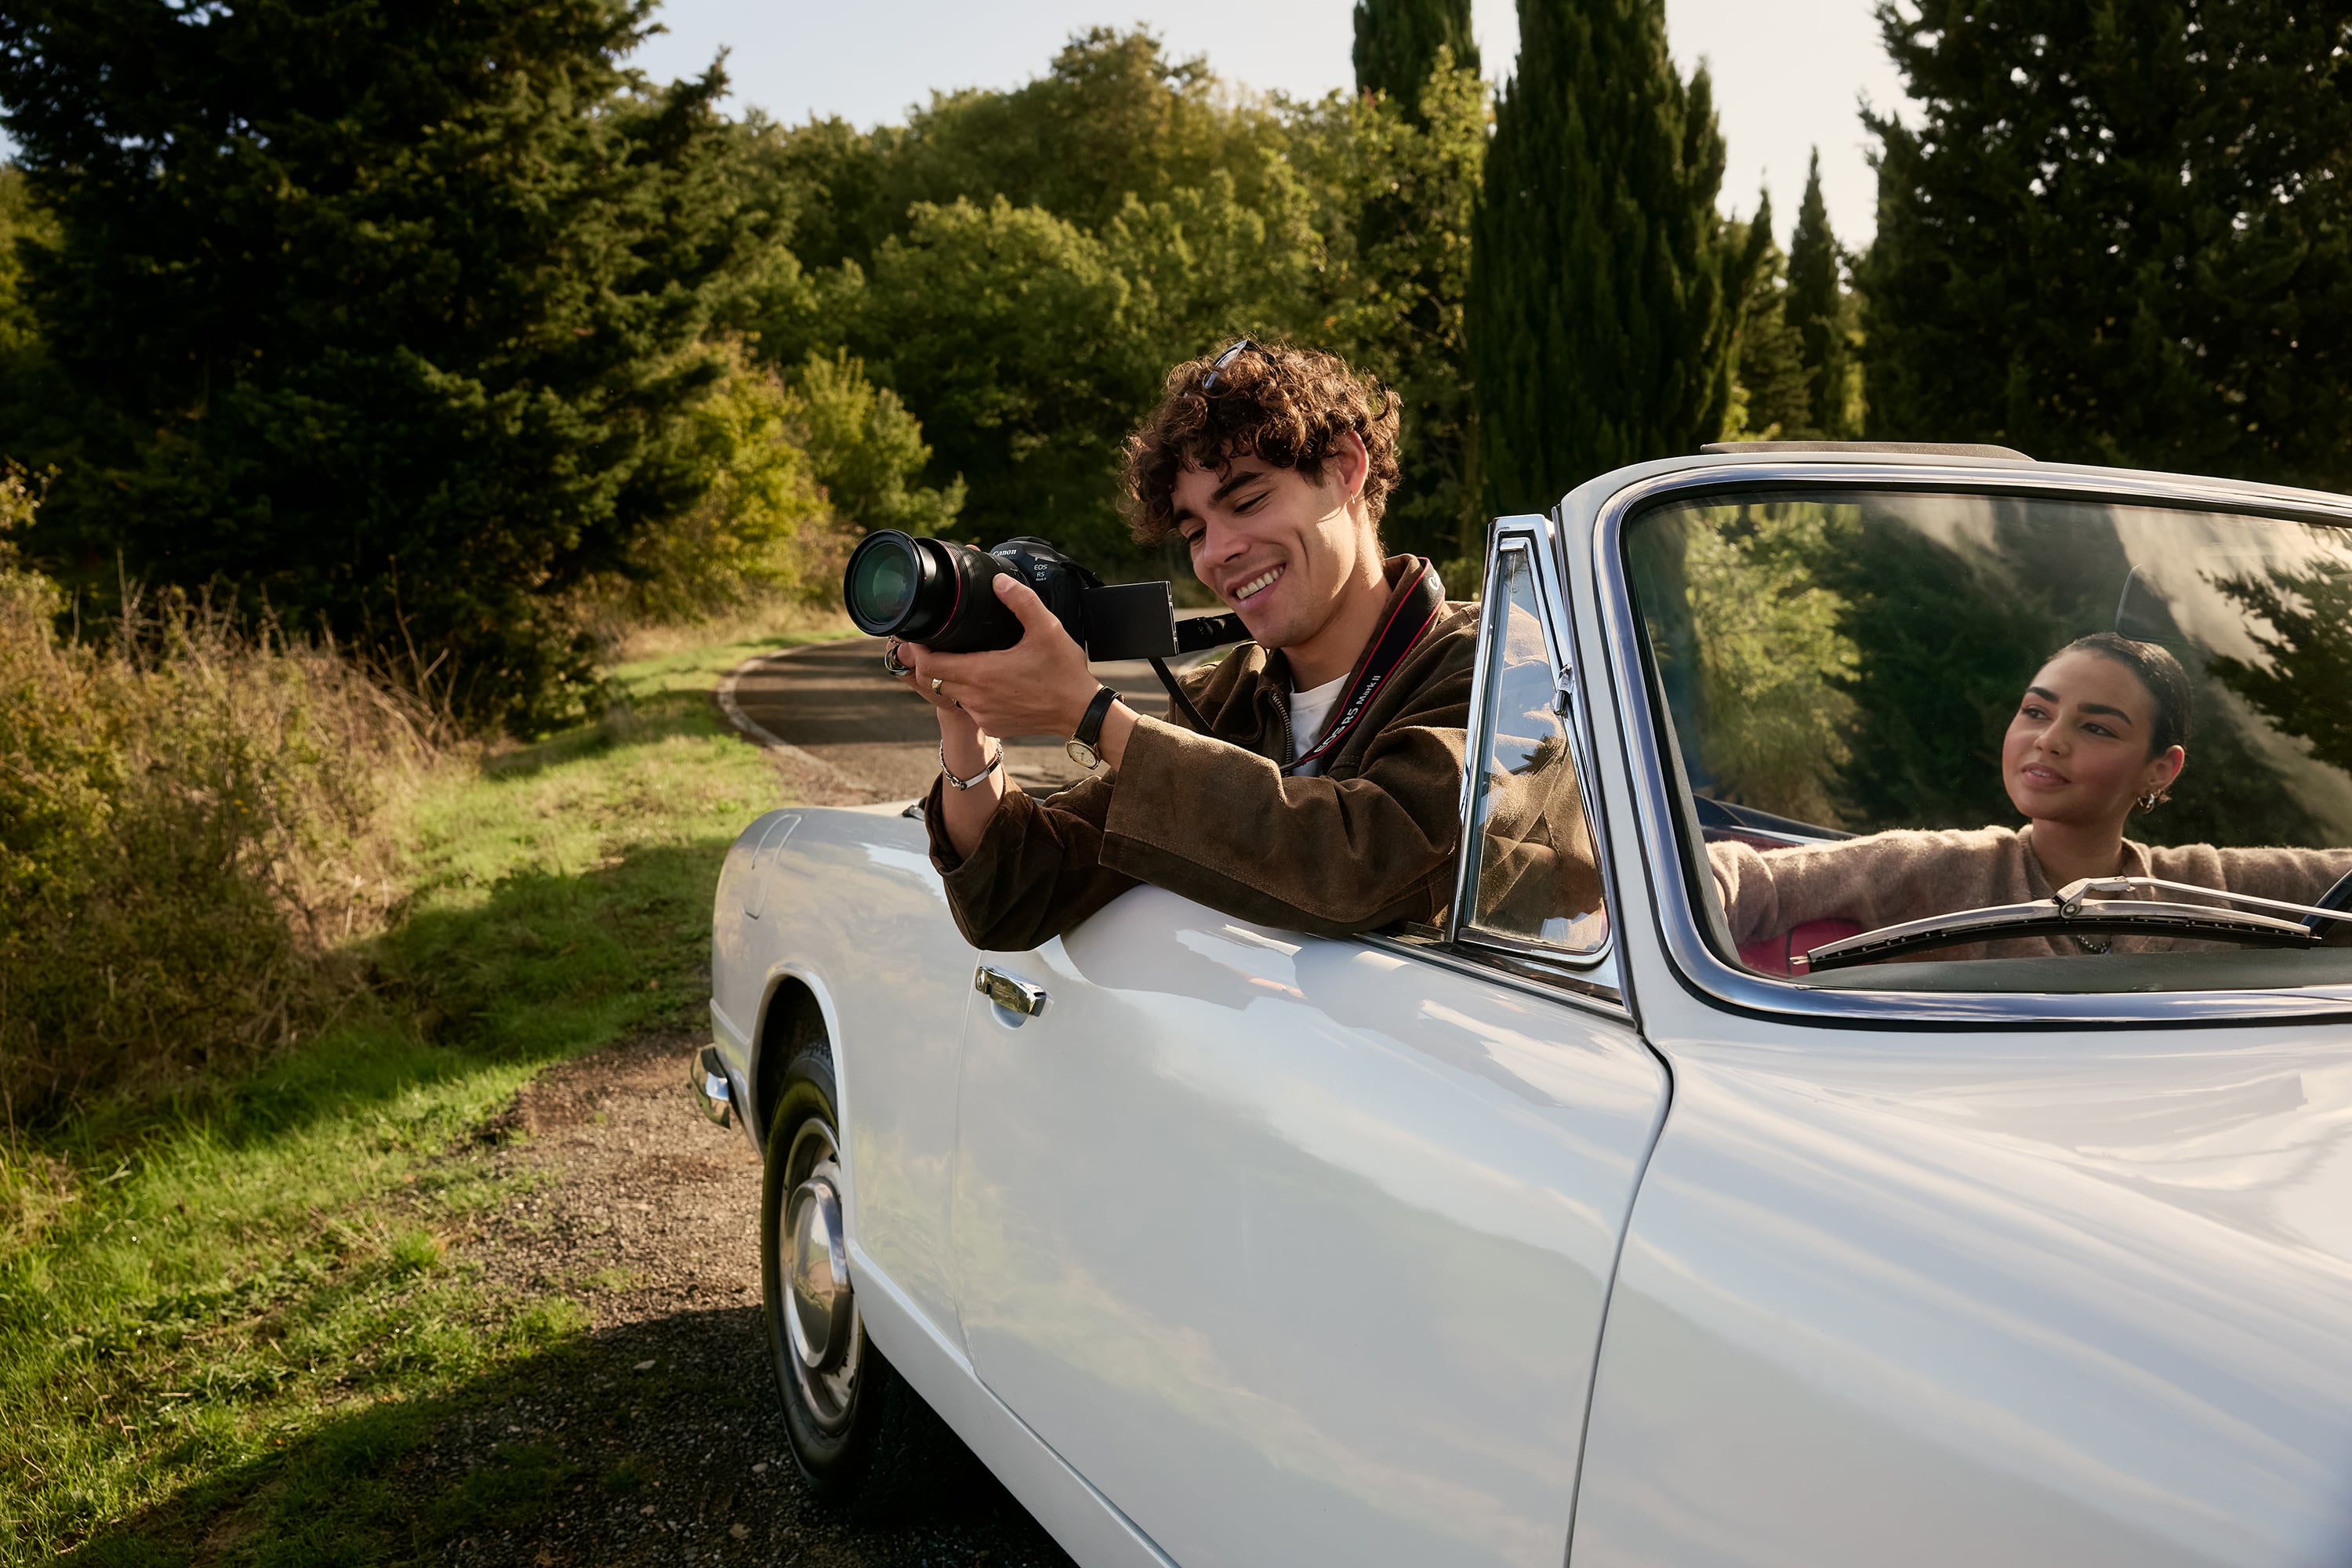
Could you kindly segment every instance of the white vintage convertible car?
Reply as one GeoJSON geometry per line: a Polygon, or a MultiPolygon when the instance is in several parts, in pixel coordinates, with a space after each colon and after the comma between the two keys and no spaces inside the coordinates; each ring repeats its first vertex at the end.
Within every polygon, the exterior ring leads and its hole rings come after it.
{"type": "Polygon", "coordinates": [[[2136,840],[2330,850],[2352,845],[2352,500],[2239,483],[2037,463],[1994,448],[1732,449],[1621,470],[1491,530],[1456,906],[1447,924],[1329,940],[1249,923],[1146,887],[1034,952],[974,952],[952,925],[919,823],[899,808],[780,810],[751,824],[727,858],[715,916],[713,1033],[691,1076],[709,1112],[737,1117],[765,1156],[765,1318],[796,1457],[821,1491],[853,1499],[892,1473],[927,1405],[1083,1564],[1233,1565],[2297,1565],[2352,1564],[2352,882],[2284,902],[2102,884],[1889,931],[1819,923],[1736,943],[1707,863],[1711,843],[1775,849],[1879,830],[2015,825],[1999,774],[2002,730],[2044,656],[2077,635],[2108,629],[2171,647],[2196,687],[2189,767],[2136,840]]]}

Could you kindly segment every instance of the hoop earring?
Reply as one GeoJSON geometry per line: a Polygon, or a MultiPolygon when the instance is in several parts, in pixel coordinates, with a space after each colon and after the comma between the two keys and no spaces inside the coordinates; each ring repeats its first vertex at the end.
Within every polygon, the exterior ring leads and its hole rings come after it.
{"type": "Polygon", "coordinates": [[[2138,798],[2135,801],[2138,810],[2143,814],[2151,814],[2161,802],[2164,797],[2158,793],[2153,792],[2138,798]]]}

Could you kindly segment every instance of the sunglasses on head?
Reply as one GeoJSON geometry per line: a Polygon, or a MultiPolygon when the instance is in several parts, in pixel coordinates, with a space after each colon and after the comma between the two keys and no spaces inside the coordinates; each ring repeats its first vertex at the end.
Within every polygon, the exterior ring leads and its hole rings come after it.
{"type": "Polygon", "coordinates": [[[1243,353],[1257,347],[1253,340],[1244,338],[1237,341],[1217,356],[1202,383],[1201,390],[1205,395],[1217,392],[1222,374],[1243,353]]]}

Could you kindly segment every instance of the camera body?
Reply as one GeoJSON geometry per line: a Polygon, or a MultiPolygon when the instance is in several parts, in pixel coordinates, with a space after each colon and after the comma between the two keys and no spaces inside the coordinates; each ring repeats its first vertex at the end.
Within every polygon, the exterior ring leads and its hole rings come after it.
{"type": "Polygon", "coordinates": [[[869,533],[853,552],[845,573],[845,602],[854,622],[869,635],[898,637],[941,652],[959,653],[1008,648],[1021,638],[1023,625],[996,595],[993,579],[1009,574],[1027,584],[1094,661],[1165,658],[1181,651],[1171,584],[1165,581],[1109,585],[1049,542],[1029,536],[1013,537],[983,552],[968,545],[887,530],[869,533]]]}

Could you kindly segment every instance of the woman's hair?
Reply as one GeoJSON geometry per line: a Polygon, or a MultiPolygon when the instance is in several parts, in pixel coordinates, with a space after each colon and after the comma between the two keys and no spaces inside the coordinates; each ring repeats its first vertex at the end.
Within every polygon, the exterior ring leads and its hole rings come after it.
{"type": "Polygon", "coordinates": [[[2053,659],[2070,652],[2083,651],[2098,655],[2126,667],[2148,693],[2155,705],[2147,753],[2152,759],[2176,745],[2185,745],[2189,734],[2192,690],[2187,674],[2175,655],[2158,644],[2128,638],[2113,632],[2100,632],[2079,637],[2051,656],[2053,659]]]}
{"type": "Polygon", "coordinates": [[[1139,544],[1156,543],[1172,528],[1172,490],[1179,472],[1187,466],[1220,471],[1235,458],[1252,456],[1319,483],[1342,431],[1355,431],[1370,458],[1361,494],[1375,524],[1400,474],[1397,453],[1400,414],[1396,399],[1373,378],[1360,374],[1338,355],[1276,341],[1251,344],[1229,354],[1222,369],[1209,354],[1179,363],[1167,374],[1163,400],[1126,444],[1124,471],[1129,531],[1139,544]]]}

